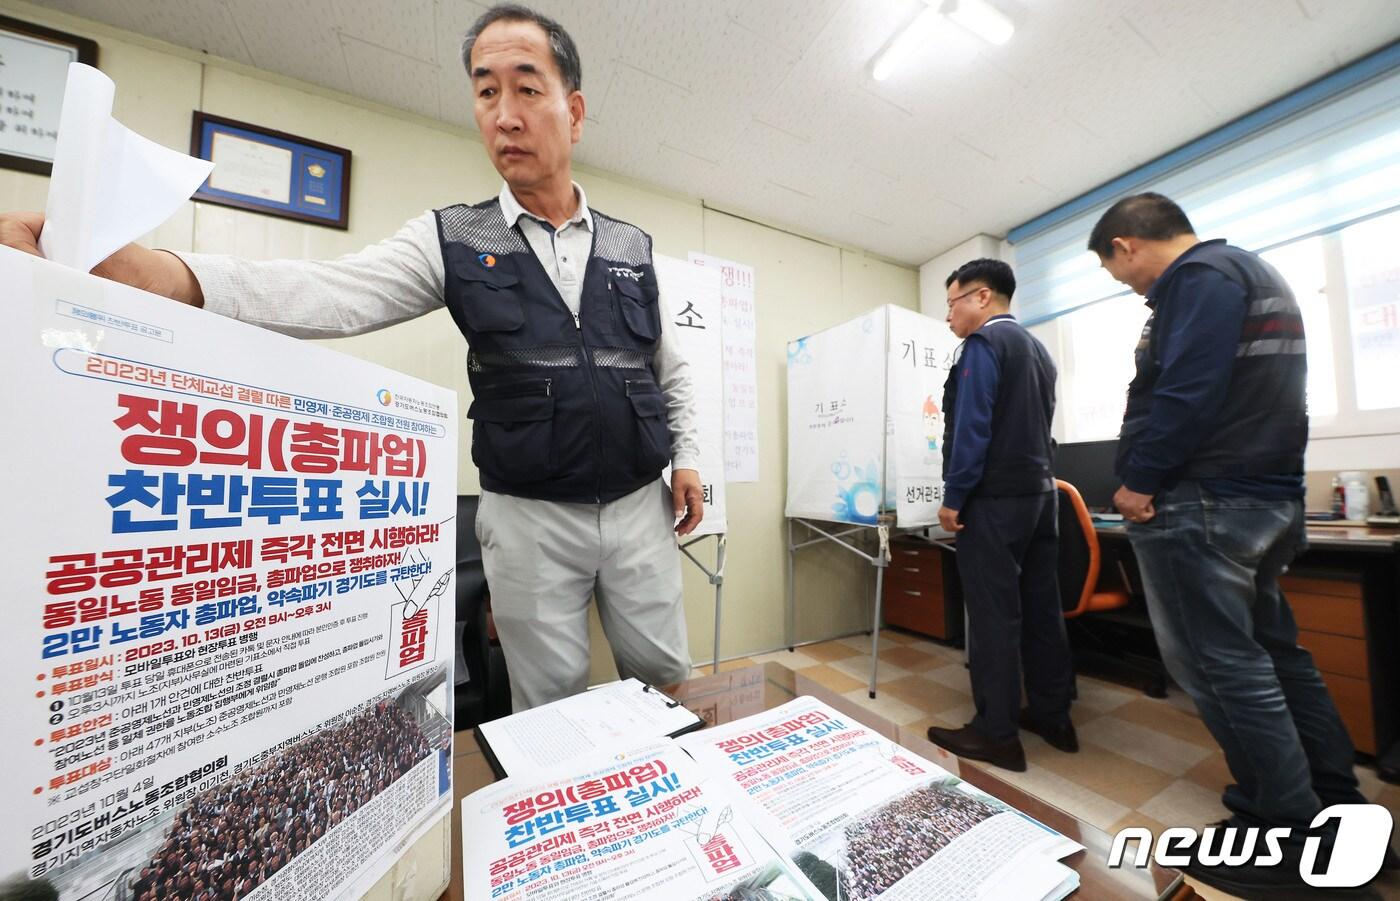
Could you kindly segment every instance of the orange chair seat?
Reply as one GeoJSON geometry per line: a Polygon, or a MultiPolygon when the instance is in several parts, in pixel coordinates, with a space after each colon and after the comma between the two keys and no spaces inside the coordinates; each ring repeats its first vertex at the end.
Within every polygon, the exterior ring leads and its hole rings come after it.
{"type": "Polygon", "coordinates": [[[1111,591],[1107,592],[1096,592],[1091,595],[1083,612],[1092,612],[1103,611],[1121,608],[1127,606],[1130,601],[1130,597],[1127,593],[1119,591],[1111,591]]]}

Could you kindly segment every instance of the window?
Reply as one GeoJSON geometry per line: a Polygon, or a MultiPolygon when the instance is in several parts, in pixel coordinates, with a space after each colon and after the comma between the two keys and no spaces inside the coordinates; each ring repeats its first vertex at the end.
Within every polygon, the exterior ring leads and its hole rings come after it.
{"type": "Polygon", "coordinates": [[[1324,241],[1323,237],[1313,237],[1282,246],[1260,254],[1263,258],[1277,268],[1293,291],[1301,310],[1307,342],[1308,379],[1307,400],[1310,417],[1331,417],[1337,413],[1337,385],[1328,301],[1324,241]]]}
{"type": "Polygon", "coordinates": [[[1346,281],[1345,288],[1353,375],[1355,380],[1355,405],[1358,412],[1400,409],[1400,262],[1394,250],[1400,241],[1400,212],[1394,212],[1342,230],[1340,234],[1340,247],[1346,281]]]}
{"type": "MultiPolygon", "coordinates": [[[[1298,299],[1307,336],[1308,381],[1307,396],[1313,438],[1400,432],[1400,258],[1393,250],[1400,242],[1400,214],[1398,210],[1326,234],[1308,237],[1264,251],[1261,256],[1280,271],[1298,299]]],[[[1136,295],[1122,294],[1061,316],[1036,327],[1060,363],[1060,427],[1066,442],[1102,440],[1117,436],[1134,365],[1132,352],[1148,312],[1136,295]]]]}
{"type": "Polygon", "coordinates": [[[1124,294],[1082,308],[1060,318],[1061,346],[1069,353],[1061,355],[1061,415],[1067,443],[1115,438],[1118,434],[1126,401],[1126,391],[1135,371],[1134,352],[1149,312],[1140,296],[1124,294]]]}

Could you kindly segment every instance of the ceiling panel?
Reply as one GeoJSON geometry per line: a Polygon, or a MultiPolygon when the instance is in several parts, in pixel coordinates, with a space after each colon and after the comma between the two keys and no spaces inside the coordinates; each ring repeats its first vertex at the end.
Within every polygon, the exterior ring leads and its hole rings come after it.
{"type": "MultiPolygon", "coordinates": [[[[1017,22],[1017,33],[1006,46],[991,47],[944,19],[889,81],[877,84],[868,76],[873,57],[924,5],[918,0],[539,0],[533,5],[568,28],[581,49],[588,120],[576,157],[583,163],[917,265],[975,233],[1002,234],[1011,227],[1400,37],[1400,2],[1384,0],[994,0],[1017,22]]],[[[45,0],[47,6],[471,128],[471,90],[458,58],[462,34],[487,7],[470,0],[45,0]]]]}

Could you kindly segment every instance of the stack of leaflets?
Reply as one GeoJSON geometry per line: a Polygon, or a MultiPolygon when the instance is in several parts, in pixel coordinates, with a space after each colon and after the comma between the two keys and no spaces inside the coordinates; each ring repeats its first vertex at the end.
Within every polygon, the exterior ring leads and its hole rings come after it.
{"type": "Polygon", "coordinates": [[[706,901],[909,899],[1060,899],[1078,888],[1078,874],[1059,861],[1083,847],[811,697],[802,697],[770,711],[677,738],[649,738],[513,775],[463,798],[462,813],[466,898],[520,901],[663,899],[706,901]]]}

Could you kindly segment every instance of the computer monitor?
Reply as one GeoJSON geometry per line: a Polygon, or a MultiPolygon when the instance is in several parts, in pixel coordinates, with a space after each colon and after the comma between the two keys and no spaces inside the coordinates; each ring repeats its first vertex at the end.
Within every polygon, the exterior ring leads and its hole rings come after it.
{"type": "Polygon", "coordinates": [[[1117,440],[1061,444],[1057,447],[1054,465],[1055,477],[1073,484],[1091,511],[1100,512],[1113,512],[1113,496],[1120,484],[1114,472],[1117,440]]]}

